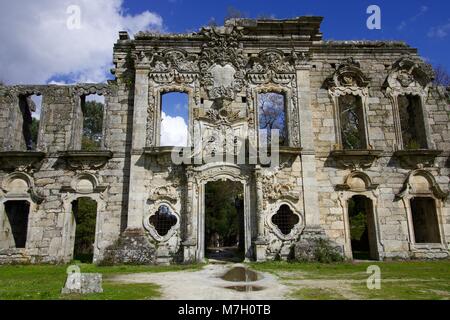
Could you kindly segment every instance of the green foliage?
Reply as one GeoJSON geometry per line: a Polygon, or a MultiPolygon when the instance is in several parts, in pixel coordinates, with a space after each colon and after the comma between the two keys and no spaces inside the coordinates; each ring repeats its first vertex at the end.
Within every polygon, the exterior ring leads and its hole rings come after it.
{"type": "Polygon", "coordinates": [[[406,150],[416,150],[421,148],[420,144],[416,141],[417,140],[412,139],[406,144],[406,147],[405,145],[406,150]]]}
{"type": "Polygon", "coordinates": [[[111,281],[110,277],[117,275],[143,272],[147,273],[168,272],[187,270],[197,270],[201,268],[201,265],[187,266],[117,266],[104,268],[93,265],[79,264],[82,273],[99,273],[103,274],[103,293],[82,295],[61,295],[61,290],[66,280],[67,274],[66,272],[67,266],[39,265],[34,265],[0,266],[0,300],[108,300],[131,300],[152,299],[160,297],[160,289],[158,285],[150,283],[146,284],[124,284],[111,281]]]}
{"type": "Polygon", "coordinates": [[[104,105],[101,103],[93,101],[89,101],[84,104],[83,110],[83,116],[84,118],[83,127],[82,150],[91,151],[95,151],[100,149],[102,136],[103,118],[103,113],[104,105]]]}
{"type": "Polygon", "coordinates": [[[344,260],[342,255],[337,251],[335,247],[333,247],[330,241],[325,239],[317,239],[315,245],[314,255],[317,262],[324,263],[329,263],[340,262],[344,260]]]}
{"type": "Polygon", "coordinates": [[[88,198],[81,198],[77,200],[77,205],[74,211],[76,222],[75,250],[74,255],[75,260],[78,260],[82,262],[92,262],[93,252],[95,239],[95,235],[97,211],[97,204],[95,201],[88,198]]]}
{"type": "Polygon", "coordinates": [[[214,233],[218,233],[219,237],[223,240],[223,246],[235,245],[239,232],[238,213],[235,203],[236,203],[236,197],[242,199],[242,185],[229,181],[224,182],[211,182],[207,184],[205,200],[206,210],[206,226],[205,235],[207,243],[208,243],[214,233]]]}
{"type": "Polygon", "coordinates": [[[33,117],[30,129],[32,140],[34,145],[36,146],[37,144],[38,137],[39,125],[40,121],[38,119],[34,118],[33,117]]]}

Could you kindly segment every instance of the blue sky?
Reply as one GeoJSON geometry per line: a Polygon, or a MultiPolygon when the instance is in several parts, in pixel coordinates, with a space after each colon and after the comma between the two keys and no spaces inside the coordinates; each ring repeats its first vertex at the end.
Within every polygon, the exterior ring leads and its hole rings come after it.
{"type": "Polygon", "coordinates": [[[271,16],[278,18],[287,18],[304,15],[317,15],[325,17],[321,28],[325,39],[341,40],[364,39],[372,40],[379,39],[402,40],[419,49],[419,53],[432,64],[441,64],[450,70],[450,1],[444,0],[374,1],[356,0],[333,1],[329,0],[227,0],[153,0],[147,1],[131,0],[125,0],[124,7],[131,13],[138,13],[145,10],[158,13],[163,18],[165,31],[172,32],[182,32],[196,30],[213,18],[221,25],[229,7],[232,6],[251,18],[255,18],[260,15],[271,16]],[[382,30],[369,30],[366,26],[367,17],[366,10],[368,6],[374,4],[381,8],[382,30]]]}
{"type": "MultiPolygon", "coordinates": [[[[21,0],[19,1],[0,1],[0,81],[10,84],[67,84],[85,82],[103,82],[112,76],[109,71],[112,67],[112,53],[113,45],[117,40],[119,31],[127,30],[132,34],[142,30],[158,30],[162,32],[178,33],[196,31],[212,19],[218,24],[222,24],[230,6],[242,12],[245,17],[271,16],[280,19],[308,15],[324,16],[322,31],[326,40],[402,40],[419,50],[419,54],[433,65],[441,65],[450,71],[450,0],[440,0],[383,1],[349,0],[334,1],[328,0],[109,0],[21,0]],[[381,30],[369,30],[366,25],[366,21],[369,16],[366,12],[369,5],[378,5],[381,9],[381,30]],[[69,28],[68,22],[73,20],[73,6],[80,8],[81,17],[77,28],[69,28]]],[[[186,117],[177,106],[187,104],[175,96],[168,101],[175,110],[166,114],[175,120],[186,117]]],[[[177,127],[168,123],[168,128],[177,127]]]]}
{"type": "MultiPolygon", "coordinates": [[[[322,32],[326,40],[401,40],[419,49],[419,53],[429,62],[436,65],[444,65],[449,71],[450,67],[450,1],[441,0],[381,1],[347,0],[343,1],[317,0],[286,0],[282,1],[260,0],[231,1],[221,0],[208,1],[200,0],[156,0],[148,1],[126,0],[124,6],[130,13],[137,14],[145,10],[157,13],[163,18],[165,31],[173,33],[195,31],[213,19],[221,26],[230,6],[237,9],[247,17],[254,18],[261,16],[272,16],[276,18],[289,18],[305,15],[314,15],[323,16],[322,32]],[[369,5],[374,4],[380,6],[382,23],[381,30],[369,30],[365,24],[369,16],[366,12],[369,5]]],[[[174,106],[179,105],[182,101],[182,96],[173,95],[167,103],[174,106]]],[[[167,114],[186,118],[187,114],[180,113],[180,109],[173,107],[171,113],[168,107],[167,114]]]]}

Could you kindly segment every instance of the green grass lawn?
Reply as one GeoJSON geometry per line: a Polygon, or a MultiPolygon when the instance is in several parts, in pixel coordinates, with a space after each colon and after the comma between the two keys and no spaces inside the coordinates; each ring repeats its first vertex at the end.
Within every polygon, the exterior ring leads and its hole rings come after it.
{"type": "Polygon", "coordinates": [[[287,285],[292,288],[291,298],[311,300],[354,299],[386,299],[397,300],[401,299],[412,300],[432,300],[450,299],[450,260],[442,261],[409,261],[395,262],[343,263],[331,264],[272,262],[250,264],[252,269],[275,274],[287,285]],[[369,265],[379,265],[381,272],[381,290],[369,290],[365,282],[369,276],[366,271],[369,265]]]}
{"type": "MultiPolygon", "coordinates": [[[[278,262],[252,263],[248,264],[253,270],[272,273],[291,290],[287,298],[306,300],[365,299],[384,299],[435,300],[450,299],[450,260],[443,261],[427,261],[355,263],[321,264],[317,263],[296,263],[278,262]],[[366,285],[366,281],[369,276],[366,272],[369,265],[378,265],[381,270],[381,290],[369,290],[366,285]]],[[[0,300],[36,300],[43,299],[47,300],[64,299],[104,300],[124,300],[155,299],[161,296],[161,288],[154,284],[121,284],[110,280],[113,275],[149,272],[195,271],[201,269],[203,265],[147,266],[122,266],[102,267],[85,264],[79,264],[82,273],[103,273],[103,286],[104,292],[100,294],[78,295],[60,295],[66,279],[66,266],[31,265],[23,266],[0,266],[0,300]]]]}
{"type": "Polygon", "coordinates": [[[183,265],[171,266],[124,266],[102,267],[85,264],[79,264],[82,273],[103,273],[103,288],[104,292],[100,294],[76,295],[61,295],[60,292],[65,283],[67,266],[32,265],[20,266],[0,266],[0,300],[53,300],[57,299],[96,300],[135,300],[152,299],[160,297],[160,290],[159,286],[152,284],[120,284],[108,280],[112,275],[147,272],[166,272],[186,270],[197,270],[201,268],[201,265],[193,265],[187,266],[183,265]]]}

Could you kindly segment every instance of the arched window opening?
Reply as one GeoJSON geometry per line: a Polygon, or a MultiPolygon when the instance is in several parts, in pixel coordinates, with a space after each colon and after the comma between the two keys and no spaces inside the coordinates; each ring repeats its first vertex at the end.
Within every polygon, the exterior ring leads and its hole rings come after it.
{"type": "Polygon", "coordinates": [[[421,98],[419,96],[411,95],[402,95],[398,97],[398,104],[403,144],[403,149],[409,150],[420,149],[427,149],[427,142],[421,102],[421,98]]]}
{"type": "Polygon", "coordinates": [[[365,133],[362,100],[360,96],[346,95],[339,98],[340,123],[342,146],[344,150],[350,150],[367,149],[365,133]]]}
{"type": "Polygon", "coordinates": [[[291,208],[287,205],[282,205],[279,209],[276,214],[272,216],[272,223],[277,226],[283,235],[289,235],[294,227],[299,223],[299,217],[295,214],[292,212],[291,208]]]}
{"type": "Polygon", "coordinates": [[[179,92],[171,92],[161,95],[161,116],[160,139],[160,146],[171,146],[186,147],[188,143],[189,103],[189,97],[187,93],[179,92]]]}
{"type": "Polygon", "coordinates": [[[75,222],[75,230],[74,253],[74,259],[82,262],[93,263],[94,247],[96,232],[97,208],[97,202],[89,198],[80,198],[72,202],[72,211],[75,222]]]}
{"type": "Polygon", "coordinates": [[[20,118],[21,128],[19,129],[23,134],[15,136],[21,140],[19,144],[22,150],[32,151],[37,149],[39,128],[40,120],[40,116],[42,109],[42,97],[35,95],[19,95],[19,106],[22,117],[20,118]]]}
{"type": "Polygon", "coordinates": [[[81,97],[82,125],[82,129],[81,150],[88,151],[97,151],[102,149],[103,131],[104,100],[105,102],[104,96],[93,94],[91,95],[83,96],[81,97]]]}
{"type": "Polygon", "coordinates": [[[29,202],[25,201],[8,201],[3,205],[5,206],[6,220],[6,228],[5,228],[10,248],[25,248],[26,246],[28,225],[30,206],[29,202]]]}
{"type": "Polygon", "coordinates": [[[161,205],[156,213],[150,217],[150,224],[154,227],[157,232],[159,236],[163,237],[167,235],[168,233],[177,222],[177,218],[172,212],[169,207],[165,205],[161,205]]]}
{"type": "Polygon", "coordinates": [[[410,200],[413,224],[415,239],[415,243],[440,243],[441,241],[438,222],[437,215],[435,200],[429,197],[417,197],[410,200]]]}
{"type": "Polygon", "coordinates": [[[258,95],[259,122],[259,126],[261,138],[268,142],[266,143],[270,145],[272,137],[272,130],[279,130],[279,146],[288,146],[288,136],[286,120],[286,106],[285,97],[283,94],[272,92],[268,93],[262,93],[258,95]]]}

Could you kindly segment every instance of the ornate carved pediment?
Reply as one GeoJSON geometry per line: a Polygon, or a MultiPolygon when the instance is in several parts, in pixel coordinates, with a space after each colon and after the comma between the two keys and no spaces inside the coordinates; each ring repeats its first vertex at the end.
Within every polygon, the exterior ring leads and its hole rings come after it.
{"type": "Polygon", "coordinates": [[[193,83],[198,77],[199,70],[198,61],[198,56],[188,53],[184,50],[180,49],[168,49],[161,52],[155,52],[148,63],[150,66],[150,78],[156,82],[161,84],[168,83],[193,83]]]}
{"type": "Polygon", "coordinates": [[[394,153],[394,156],[400,160],[400,165],[405,168],[414,169],[420,169],[426,167],[433,167],[435,162],[436,157],[440,155],[444,151],[440,150],[419,149],[415,150],[399,150],[394,153]]]}
{"type": "Polygon", "coordinates": [[[392,67],[385,84],[388,94],[394,95],[409,94],[413,94],[426,95],[429,86],[435,76],[432,67],[416,57],[409,56],[405,56],[394,63],[392,67]]]}
{"type": "Polygon", "coordinates": [[[247,61],[242,49],[238,43],[242,35],[241,29],[237,27],[224,27],[220,28],[212,27],[210,28],[203,28],[200,33],[205,37],[207,41],[203,46],[199,65],[201,73],[201,82],[205,87],[211,100],[221,99],[234,100],[236,93],[241,91],[244,85],[245,73],[245,68],[247,61]]]}
{"type": "Polygon", "coordinates": [[[112,157],[113,153],[110,151],[65,151],[58,153],[60,157],[65,160],[66,164],[73,170],[96,170],[102,168],[108,161],[112,157]]]}
{"type": "Polygon", "coordinates": [[[378,184],[373,184],[369,176],[362,172],[358,171],[354,171],[347,176],[343,184],[336,185],[336,190],[341,191],[361,192],[375,190],[378,188],[378,184]]]}
{"type": "Polygon", "coordinates": [[[249,61],[249,69],[247,75],[248,79],[255,84],[266,84],[271,82],[278,84],[289,84],[295,77],[296,63],[299,61],[298,56],[294,50],[291,55],[286,57],[283,51],[276,49],[268,49],[262,51],[257,57],[253,58],[249,61]]]}
{"type": "Polygon", "coordinates": [[[352,58],[349,58],[342,62],[331,77],[327,79],[326,84],[330,90],[336,90],[338,89],[348,91],[355,91],[361,88],[366,88],[369,84],[371,79],[362,72],[360,64],[352,58]]]}
{"type": "Polygon", "coordinates": [[[90,173],[82,172],[75,177],[71,182],[70,185],[65,185],[61,187],[61,193],[77,193],[81,194],[102,193],[107,189],[107,185],[101,184],[96,176],[90,173]]]}
{"type": "Polygon", "coordinates": [[[44,200],[44,197],[38,193],[35,187],[33,178],[27,174],[22,172],[13,172],[5,177],[1,187],[0,194],[3,193],[5,198],[29,198],[39,204],[44,200]]]}
{"type": "Polygon", "coordinates": [[[4,151],[0,153],[0,168],[8,171],[12,170],[17,171],[31,171],[39,169],[46,154],[42,152],[28,151],[4,151]]]}
{"type": "Polygon", "coordinates": [[[330,153],[331,157],[335,159],[338,165],[344,168],[352,170],[357,170],[370,168],[373,164],[375,160],[379,158],[383,152],[382,150],[335,150],[330,153]]]}
{"type": "Polygon", "coordinates": [[[399,198],[403,198],[409,195],[410,196],[423,195],[421,196],[428,195],[433,196],[439,199],[445,199],[449,196],[449,192],[444,192],[440,187],[432,173],[426,170],[421,169],[417,169],[410,172],[406,180],[402,189],[396,196],[399,198]]]}

